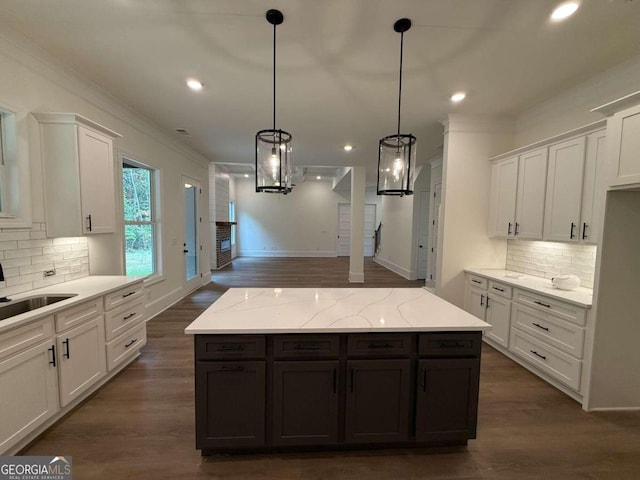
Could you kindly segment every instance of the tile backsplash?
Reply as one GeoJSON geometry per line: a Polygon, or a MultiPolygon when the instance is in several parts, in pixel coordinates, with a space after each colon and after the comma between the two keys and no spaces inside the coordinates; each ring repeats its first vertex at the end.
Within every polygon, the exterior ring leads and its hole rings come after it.
{"type": "Polygon", "coordinates": [[[507,244],[507,250],[506,269],[544,278],[551,278],[559,274],[573,274],[580,277],[582,287],[593,288],[597,247],[593,245],[587,245],[519,240],[509,240],[507,244]]]}
{"type": "Polygon", "coordinates": [[[32,228],[18,229],[0,229],[0,260],[4,273],[5,281],[0,282],[0,296],[8,296],[59,283],[87,276],[89,272],[88,243],[86,237],[72,238],[46,238],[45,223],[33,223],[32,228]],[[56,270],[55,275],[44,278],[44,270],[56,270]]]}

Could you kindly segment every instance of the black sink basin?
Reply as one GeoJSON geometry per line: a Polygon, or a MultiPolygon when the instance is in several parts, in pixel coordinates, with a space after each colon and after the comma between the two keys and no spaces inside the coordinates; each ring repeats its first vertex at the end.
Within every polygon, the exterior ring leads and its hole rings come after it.
{"type": "Polygon", "coordinates": [[[59,294],[57,295],[44,295],[31,297],[19,300],[12,301],[0,306],[0,321],[7,319],[20,314],[29,312],[36,309],[71,298],[78,294],[59,294]]]}

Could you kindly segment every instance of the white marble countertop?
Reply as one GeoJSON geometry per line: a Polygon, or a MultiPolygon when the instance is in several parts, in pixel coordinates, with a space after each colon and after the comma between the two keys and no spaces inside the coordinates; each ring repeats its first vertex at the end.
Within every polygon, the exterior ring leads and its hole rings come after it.
{"type": "MultiPolygon", "coordinates": [[[[106,294],[142,280],[142,277],[124,276],[90,276],[53,285],[10,296],[12,301],[41,295],[64,294],[77,294],[68,299],[21,314],[0,321],[0,333],[13,328],[23,325],[68,308],[87,300],[106,294]]],[[[6,304],[0,304],[0,308],[6,304]]]]}
{"type": "Polygon", "coordinates": [[[489,329],[490,325],[484,322],[422,288],[232,288],[226,292],[185,329],[185,334],[237,334],[374,332],[441,331],[480,331],[489,329]]]}
{"type": "Polygon", "coordinates": [[[466,272],[484,277],[519,288],[542,294],[586,308],[590,308],[592,304],[593,290],[587,288],[581,287],[571,291],[558,289],[552,286],[551,280],[502,269],[465,268],[466,272]]]}

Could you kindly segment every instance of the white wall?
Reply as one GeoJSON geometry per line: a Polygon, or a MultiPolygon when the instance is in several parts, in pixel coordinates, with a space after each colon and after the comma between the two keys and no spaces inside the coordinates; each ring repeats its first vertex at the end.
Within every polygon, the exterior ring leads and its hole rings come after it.
{"type": "Polygon", "coordinates": [[[589,79],[530,109],[519,116],[516,121],[516,128],[515,147],[523,146],[602,119],[602,115],[598,113],[590,113],[591,109],[624,96],[640,89],[640,56],[636,57],[605,72],[589,79]]]}
{"type": "Polygon", "coordinates": [[[380,249],[374,261],[406,278],[411,278],[413,254],[411,246],[413,235],[413,206],[414,196],[408,196],[400,197],[396,196],[382,196],[381,203],[381,219],[382,227],[381,232],[380,249]]]}
{"type": "Polygon", "coordinates": [[[445,124],[442,181],[442,210],[438,242],[439,255],[436,276],[436,294],[462,308],[464,301],[464,267],[504,268],[506,255],[506,242],[488,238],[487,229],[489,214],[490,168],[489,158],[512,147],[513,137],[510,121],[487,118],[456,115],[450,115],[445,124]]]}
{"type": "Polygon", "coordinates": [[[350,203],[350,197],[333,191],[331,182],[327,181],[300,182],[289,195],[262,193],[256,193],[254,179],[237,178],[236,183],[236,207],[238,256],[335,256],[338,216],[338,203],[350,203]]]}
{"type": "MultiPolygon", "coordinates": [[[[21,37],[5,31],[0,36],[0,103],[13,106],[22,116],[32,112],[74,112],[82,115],[120,133],[123,137],[115,141],[115,171],[120,172],[122,154],[161,170],[161,196],[163,257],[160,261],[164,275],[148,286],[148,311],[152,315],[160,311],[186,294],[188,289],[184,280],[184,264],[182,245],[184,234],[182,173],[199,180],[203,187],[203,198],[207,199],[207,161],[171,138],[170,134],[137,115],[115,99],[82,79],[69,73],[69,69],[56,64],[44,53],[30,45],[21,37]]],[[[91,274],[123,274],[123,221],[118,217],[117,233],[113,234],[95,235],[88,238],[90,266],[91,274]]],[[[31,179],[32,221],[36,224],[44,223],[43,181],[37,120],[28,115],[28,143],[31,179]]],[[[202,231],[203,252],[209,252],[209,231],[202,231]]],[[[121,198],[121,180],[117,173],[116,184],[118,189],[117,198],[121,198]]],[[[209,261],[208,255],[203,255],[202,264],[205,272],[209,261]]],[[[206,211],[206,202],[202,202],[202,212],[206,211]]],[[[116,211],[122,212],[121,204],[116,211]]],[[[209,280],[206,274],[202,281],[209,280]]]]}

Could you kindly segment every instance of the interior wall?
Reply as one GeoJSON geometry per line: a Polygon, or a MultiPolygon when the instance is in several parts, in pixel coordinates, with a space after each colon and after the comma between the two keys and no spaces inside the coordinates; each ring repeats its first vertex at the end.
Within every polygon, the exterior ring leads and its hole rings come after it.
{"type": "Polygon", "coordinates": [[[336,256],[336,245],[338,217],[338,203],[350,203],[350,197],[332,190],[332,184],[328,181],[318,181],[300,182],[289,195],[262,193],[256,193],[254,179],[237,178],[236,183],[236,196],[237,240],[238,256],[301,257],[328,257],[336,256]]]}
{"type": "Polygon", "coordinates": [[[510,149],[513,145],[512,122],[508,120],[499,120],[483,117],[449,115],[445,128],[442,180],[442,213],[439,227],[438,244],[439,255],[436,276],[436,294],[462,308],[464,301],[464,267],[504,268],[506,257],[506,241],[487,238],[491,165],[488,159],[492,156],[510,149]]]}
{"type": "Polygon", "coordinates": [[[602,115],[598,113],[590,113],[591,109],[637,91],[640,87],[638,81],[640,77],[640,55],[632,59],[589,79],[534,107],[519,115],[516,121],[515,147],[523,146],[602,119],[602,115]]]}
{"type": "Polygon", "coordinates": [[[609,191],[607,197],[600,260],[599,277],[596,282],[597,296],[596,316],[589,397],[589,409],[632,408],[640,408],[640,376],[637,369],[640,364],[640,315],[638,307],[638,294],[640,290],[640,255],[637,250],[640,243],[640,191],[609,191]]]}
{"type": "MultiPolygon", "coordinates": [[[[28,144],[31,182],[32,220],[35,224],[44,223],[43,177],[41,161],[38,123],[28,112],[76,112],[123,135],[114,143],[116,183],[121,193],[121,181],[118,177],[123,154],[160,170],[162,205],[161,243],[164,247],[161,262],[163,275],[148,285],[147,309],[152,316],[183,296],[188,291],[184,277],[184,264],[182,245],[184,234],[183,211],[183,190],[180,179],[183,174],[199,180],[203,187],[203,197],[207,199],[207,160],[173,140],[168,133],[129,110],[126,106],[52,61],[46,54],[30,45],[23,38],[7,39],[5,31],[0,39],[0,103],[12,106],[28,119],[28,144]]],[[[91,274],[123,274],[123,223],[121,217],[117,216],[117,231],[113,234],[94,235],[88,238],[91,274]]],[[[209,231],[203,228],[202,237],[204,255],[201,265],[209,265],[209,231]]],[[[206,274],[202,281],[209,281],[206,274]]],[[[206,210],[206,202],[201,206],[206,210]]]]}
{"type": "Polygon", "coordinates": [[[413,196],[382,196],[381,203],[381,221],[382,225],[380,241],[380,247],[378,253],[374,258],[375,262],[380,264],[400,275],[408,279],[412,277],[413,255],[411,246],[413,237],[413,196]]]}

